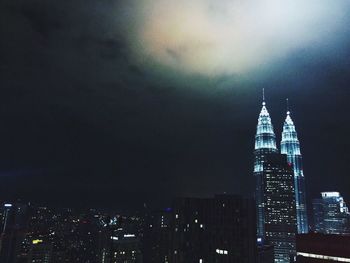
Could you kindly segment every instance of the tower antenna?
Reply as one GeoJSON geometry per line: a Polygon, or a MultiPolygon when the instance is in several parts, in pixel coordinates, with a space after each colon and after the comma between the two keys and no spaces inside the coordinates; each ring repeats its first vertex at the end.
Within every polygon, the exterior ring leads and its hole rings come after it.
{"type": "Polygon", "coordinates": [[[263,95],[263,100],[262,104],[264,107],[266,103],[265,102],[265,89],[264,88],[262,89],[263,95]]]}
{"type": "Polygon", "coordinates": [[[263,90],[263,102],[265,102],[265,89],[263,88],[262,92],[263,90]]]}
{"type": "Polygon", "coordinates": [[[286,102],[287,110],[287,114],[291,113],[290,112],[289,105],[289,100],[287,97],[286,102]]]}

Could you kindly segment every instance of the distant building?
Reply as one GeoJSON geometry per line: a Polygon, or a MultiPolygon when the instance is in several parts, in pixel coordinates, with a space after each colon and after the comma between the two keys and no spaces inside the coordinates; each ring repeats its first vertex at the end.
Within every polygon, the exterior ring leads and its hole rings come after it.
{"type": "Polygon", "coordinates": [[[98,262],[101,249],[100,234],[102,227],[100,220],[100,215],[96,214],[94,210],[81,211],[77,212],[67,208],[54,210],[46,207],[32,207],[31,215],[20,255],[28,260],[20,262],[43,262],[47,261],[51,263],[68,263],[72,262],[77,263],[98,262]],[[32,257],[36,261],[31,261],[32,257]]]}
{"type": "Polygon", "coordinates": [[[16,262],[21,248],[21,244],[24,239],[26,227],[29,219],[28,212],[28,206],[26,205],[5,203],[3,206],[2,219],[1,233],[0,240],[0,263],[11,263],[16,262]]]}
{"type": "Polygon", "coordinates": [[[52,255],[52,244],[46,241],[39,239],[35,239],[37,240],[32,240],[32,242],[30,250],[28,256],[28,262],[43,263],[49,263],[53,262],[52,255]]]}
{"type": "Polygon", "coordinates": [[[345,202],[343,198],[339,192],[322,192],[321,195],[322,199],[313,199],[314,227],[315,231],[319,233],[330,234],[350,234],[350,214],[345,202]]]}
{"type": "Polygon", "coordinates": [[[297,259],[296,263],[327,263],[346,262],[350,262],[350,236],[334,235],[329,235],[314,233],[307,234],[297,235],[297,259]]]}
{"type": "Polygon", "coordinates": [[[313,231],[319,233],[323,233],[324,229],[324,223],[323,225],[324,217],[323,204],[323,200],[321,199],[313,199],[312,202],[313,221],[313,231]]]}
{"type": "Polygon", "coordinates": [[[145,263],[161,263],[168,262],[169,258],[171,239],[171,229],[172,209],[168,208],[167,209],[160,211],[150,213],[146,215],[145,221],[143,229],[144,230],[143,237],[143,259],[145,263]]]}
{"type": "Polygon", "coordinates": [[[172,224],[171,228],[172,236],[172,246],[169,257],[169,262],[176,263],[213,263],[217,262],[246,263],[253,263],[256,259],[256,234],[254,201],[237,196],[227,195],[218,195],[213,198],[184,198],[178,199],[174,202],[172,224]]]}
{"type": "Polygon", "coordinates": [[[104,239],[101,251],[101,263],[117,263],[121,262],[126,263],[142,263],[141,243],[139,238],[135,232],[129,232],[127,227],[123,227],[123,224],[116,223],[116,225],[112,225],[108,227],[104,230],[104,239]]]}

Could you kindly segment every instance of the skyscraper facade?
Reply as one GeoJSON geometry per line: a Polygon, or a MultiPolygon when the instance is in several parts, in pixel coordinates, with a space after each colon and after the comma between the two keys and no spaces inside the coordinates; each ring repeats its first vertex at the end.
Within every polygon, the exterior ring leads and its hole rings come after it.
{"type": "Polygon", "coordinates": [[[288,162],[293,165],[294,177],[294,184],[296,204],[297,221],[297,225],[298,233],[308,233],[309,228],[308,225],[307,212],[306,205],[305,184],[305,180],[303,172],[302,157],[300,149],[300,145],[295,127],[289,111],[287,111],[287,115],[284,123],[282,135],[281,146],[281,154],[286,154],[288,162]]]}
{"type": "Polygon", "coordinates": [[[292,169],[292,165],[287,162],[287,155],[272,153],[264,156],[263,175],[263,195],[264,234],[264,238],[263,242],[274,245],[274,257],[276,263],[289,263],[296,253],[295,246],[295,241],[297,229],[296,224],[296,216],[294,184],[294,174],[292,169]]]}
{"type": "Polygon", "coordinates": [[[296,207],[293,166],[291,162],[287,161],[287,155],[279,153],[276,144],[276,138],[270,116],[267,110],[265,101],[263,101],[262,108],[259,115],[257,129],[255,139],[254,158],[254,174],[256,182],[255,194],[257,214],[257,233],[258,243],[265,244],[270,244],[274,246],[274,258],[276,263],[289,263],[291,259],[296,255],[295,244],[295,238],[297,231],[296,207]]]}
{"type": "Polygon", "coordinates": [[[263,199],[264,195],[263,180],[263,172],[264,158],[267,154],[274,153],[278,152],[276,145],[276,139],[273,127],[269,113],[266,107],[266,103],[263,100],[261,111],[259,115],[257,129],[255,137],[254,159],[254,174],[256,182],[255,194],[257,215],[257,236],[258,240],[263,240],[265,236],[264,225],[264,208],[263,199]]]}
{"type": "Polygon", "coordinates": [[[329,234],[350,234],[350,214],[347,206],[339,192],[321,192],[322,199],[315,199],[313,202],[313,207],[315,227],[315,231],[320,233],[329,234]]]}
{"type": "Polygon", "coordinates": [[[144,218],[142,245],[143,262],[161,263],[168,262],[170,257],[169,258],[172,231],[171,230],[172,209],[168,208],[160,211],[152,212],[148,212],[144,218]]]}
{"type": "Polygon", "coordinates": [[[321,198],[317,198],[312,200],[312,204],[313,220],[313,226],[312,228],[313,232],[319,233],[323,233],[324,226],[323,223],[324,212],[323,209],[323,201],[321,198]]]}

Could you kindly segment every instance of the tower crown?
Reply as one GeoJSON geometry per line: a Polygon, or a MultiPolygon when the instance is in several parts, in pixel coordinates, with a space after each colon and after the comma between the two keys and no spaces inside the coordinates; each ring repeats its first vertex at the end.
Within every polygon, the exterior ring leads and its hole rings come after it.
{"type": "Polygon", "coordinates": [[[290,111],[287,111],[287,114],[284,122],[282,134],[281,147],[281,153],[283,154],[296,155],[300,155],[300,147],[295,126],[293,121],[291,117],[290,111]]]}
{"type": "Polygon", "coordinates": [[[266,106],[264,90],[263,91],[263,97],[262,108],[259,115],[255,139],[255,150],[266,149],[266,150],[277,151],[276,143],[276,139],[271,120],[269,113],[266,106]]]}

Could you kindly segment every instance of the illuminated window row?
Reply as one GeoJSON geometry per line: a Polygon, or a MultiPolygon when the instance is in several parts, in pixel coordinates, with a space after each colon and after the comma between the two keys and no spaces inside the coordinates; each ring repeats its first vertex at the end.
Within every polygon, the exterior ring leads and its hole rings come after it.
{"type": "Polygon", "coordinates": [[[217,254],[226,255],[228,254],[228,251],[227,250],[217,249],[216,248],[216,252],[217,254]]]}

